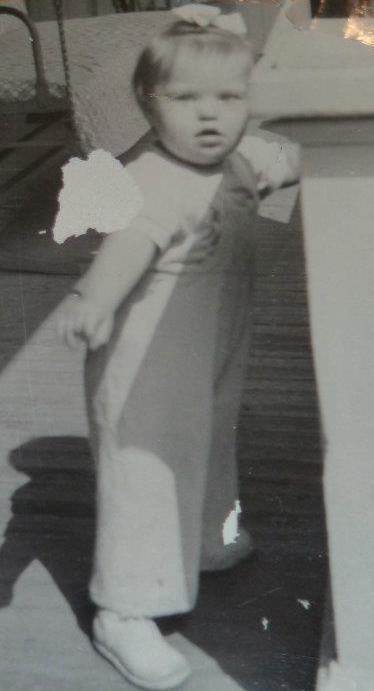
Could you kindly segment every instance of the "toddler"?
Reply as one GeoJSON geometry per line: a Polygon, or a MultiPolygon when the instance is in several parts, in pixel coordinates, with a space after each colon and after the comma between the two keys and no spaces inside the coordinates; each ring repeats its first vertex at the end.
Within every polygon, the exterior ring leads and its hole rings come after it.
{"type": "Polygon", "coordinates": [[[298,154],[296,146],[272,144],[244,135],[249,116],[248,94],[252,55],[238,16],[221,15],[217,8],[195,5],[178,8],[181,17],[150,43],[141,54],[132,80],[136,97],[151,126],[152,136],[121,159],[142,195],[142,208],[131,222],[106,237],[92,265],[63,304],[59,322],[60,335],[72,346],[79,338],[88,342],[85,383],[92,446],[97,467],[97,535],[90,594],[97,608],[93,631],[95,647],[130,681],[146,689],[169,689],[183,682],[190,672],[187,660],[164,639],[153,618],[190,611],[196,601],[200,571],[229,568],[252,551],[250,536],[242,529],[237,540],[225,547],[222,528],[238,497],[235,437],[248,348],[255,254],[255,226],[259,187],[270,189],[298,178],[298,154]]]}

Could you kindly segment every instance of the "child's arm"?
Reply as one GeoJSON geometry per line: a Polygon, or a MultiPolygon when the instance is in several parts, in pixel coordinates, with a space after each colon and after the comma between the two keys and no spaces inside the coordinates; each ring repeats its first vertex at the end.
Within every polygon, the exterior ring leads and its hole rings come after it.
{"type": "Polygon", "coordinates": [[[123,300],[127,297],[149,267],[156,254],[156,244],[145,234],[130,229],[113,233],[106,237],[97,256],[89,269],[76,286],[82,295],[97,305],[101,311],[115,311],[123,300]]]}
{"type": "Polygon", "coordinates": [[[270,192],[282,186],[292,184],[297,182],[300,176],[300,149],[298,145],[286,140],[280,142],[266,141],[261,137],[257,136],[244,136],[238,148],[239,152],[247,158],[251,163],[257,177],[258,183],[258,190],[270,192]]]}
{"type": "Polygon", "coordinates": [[[300,177],[300,148],[297,144],[290,142],[278,143],[273,145],[273,159],[265,169],[260,178],[258,189],[268,189],[270,191],[283,186],[297,183],[300,177]]]}
{"type": "Polygon", "coordinates": [[[106,237],[99,252],[88,271],[76,285],[71,295],[64,301],[59,317],[58,330],[61,337],[71,346],[75,346],[80,339],[86,340],[91,349],[96,349],[105,343],[109,339],[113,326],[114,313],[120,304],[131,292],[150,266],[156,254],[156,245],[146,234],[130,232],[125,230],[116,232],[106,237]]]}

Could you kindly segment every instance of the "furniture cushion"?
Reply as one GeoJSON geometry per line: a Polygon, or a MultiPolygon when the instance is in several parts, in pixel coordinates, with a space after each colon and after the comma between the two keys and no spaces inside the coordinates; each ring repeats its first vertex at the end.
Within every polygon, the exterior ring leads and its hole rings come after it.
{"type": "MultiPolygon", "coordinates": [[[[76,119],[83,147],[87,152],[96,148],[104,148],[116,156],[132,145],[147,129],[147,124],[137,105],[131,89],[131,78],[138,54],[154,33],[160,30],[173,20],[169,12],[141,12],[65,20],[65,26],[76,119]]],[[[27,100],[35,95],[35,75],[27,33],[23,25],[0,36],[0,101],[17,104],[18,101],[27,100]]],[[[41,22],[37,26],[40,37],[47,79],[51,95],[62,99],[66,97],[64,75],[56,22],[41,22]]]]}
{"type": "MultiPolygon", "coordinates": [[[[15,23],[18,20],[10,15],[2,14],[0,17],[0,35],[8,31],[12,31],[15,27],[15,23]]],[[[4,6],[19,10],[27,14],[27,10],[25,0],[7,0],[3,3],[4,6]]]]}

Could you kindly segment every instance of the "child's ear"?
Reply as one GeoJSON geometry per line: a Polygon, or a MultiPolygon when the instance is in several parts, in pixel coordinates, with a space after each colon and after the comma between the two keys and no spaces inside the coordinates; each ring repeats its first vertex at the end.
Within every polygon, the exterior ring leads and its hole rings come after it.
{"type": "Polygon", "coordinates": [[[156,124],[156,120],[155,116],[154,111],[150,103],[146,104],[144,104],[142,108],[143,115],[144,115],[148,123],[151,128],[154,128],[156,124]]]}
{"type": "Polygon", "coordinates": [[[249,77],[247,85],[247,91],[246,98],[248,111],[248,118],[249,118],[253,117],[252,113],[253,107],[253,85],[251,80],[252,72],[251,72],[249,76],[249,77]]]}
{"type": "Polygon", "coordinates": [[[143,89],[139,87],[135,92],[136,99],[139,106],[149,125],[153,127],[155,122],[154,107],[154,99],[156,97],[152,94],[145,94],[143,89]]]}
{"type": "Polygon", "coordinates": [[[135,87],[134,92],[136,100],[140,108],[143,112],[146,117],[147,117],[147,112],[145,111],[148,111],[147,105],[146,98],[143,87],[140,84],[135,87]]]}

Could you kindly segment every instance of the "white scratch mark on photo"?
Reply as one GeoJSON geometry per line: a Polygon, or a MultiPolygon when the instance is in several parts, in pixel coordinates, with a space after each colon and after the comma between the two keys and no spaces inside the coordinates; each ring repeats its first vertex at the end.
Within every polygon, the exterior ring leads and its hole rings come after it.
{"type": "Polygon", "coordinates": [[[242,512],[239,500],[236,500],[234,509],[230,512],[225,521],[224,521],[222,534],[223,536],[223,542],[225,546],[236,542],[237,538],[239,537],[238,522],[238,515],[242,512]]]}
{"type": "Polygon", "coordinates": [[[301,599],[298,598],[297,601],[305,610],[309,610],[311,608],[311,604],[309,600],[301,599]]]}

